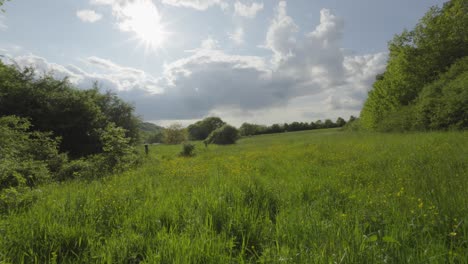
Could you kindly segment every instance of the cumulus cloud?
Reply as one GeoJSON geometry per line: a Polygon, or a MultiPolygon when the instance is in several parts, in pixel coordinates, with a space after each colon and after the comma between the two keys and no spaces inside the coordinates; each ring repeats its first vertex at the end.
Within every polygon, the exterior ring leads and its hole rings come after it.
{"type": "Polygon", "coordinates": [[[293,19],[287,15],[286,8],[286,2],[283,1],[279,3],[276,13],[276,17],[272,21],[267,32],[265,48],[270,49],[274,54],[274,59],[278,64],[284,59],[292,55],[291,47],[296,46],[296,40],[294,36],[298,31],[299,27],[295,23],[293,19]]]}
{"type": "MultiPolygon", "coordinates": [[[[366,97],[376,74],[383,72],[386,64],[387,53],[360,55],[352,55],[341,48],[344,28],[344,22],[325,8],[320,13],[320,23],[301,34],[298,26],[288,14],[286,1],[280,1],[267,31],[263,47],[272,53],[268,56],[251,56],[230,54],[222,50],[218,42],[211,37],[201,43],[200,47],[190,51],[186,57],[164,65],[164,71],[156,77],[141,70],[122,66],[111,61],[97,57],[89,57],[81,60],[84,66],[91,67],[92,71],[86,71],[76,65],[62,66],[48,62],[41,58],[32,56],[16,59],[22,64],[28,63],[35,64],[46,71],[53,70],[59,76],[70,76],[70,80],[80,86],[88,87],[96,80],[106,89],[113,89],[124,99],[135,103],[137,112],[147,120],[189,120],[202,118],[208,115],[218,114],[235,125],[245,121],[262,123],[287,122],[323,117],[330,118],[357,113],[366,97]]],[[[112,0],[93,0],[110,2],[112,0]]]]}
{"type": "Polygon", "coordinates": [[[155,94],[161,92],[158,79],[141,70],[128,67],[124,67],[102,58],[96,57],[89,57],[81,60],[82,63],[92,69],[92,71],[87,71],[75,65],[62,65],[47,61],[46,59],[32,54],[18,56],[1,58],[6,63],[11,64],[15,64],[21,68],[29,67],[33,67],[39,75],[49,74],[58,79],[68,78],[71,83],[81,88],[90,88],[96,81],[105,89],[112,90],[116,92],[123,92],[133,90],[139,90],[147,94],[155,94]]]}
{"type": "Polygon", "coordinates": [[[244,29],[242,27],[238,27],[234,32],[230,33],[228,33],[228,36],[235,44],[240,45],[244,43],[244,29]]]}
{"type": "Polygon", "coordinates": [[[93,23],[99,21],[101,18],[102,20],[102,15],[98,13],[97,13],[93,10],[78,10],[76,14],[78,18],[84,22],[93,23]]]}
{"type": "Polygon", "coordinates": [[[255,18],[258,12],[262,10],[264,7],[263,3],[258,3],[254,2],[249,6],[248,4],[244,4],[238,1],[236,1],[234,5],[235,13],[238,16],[240,16],[248,18],[255,18]]]}
{"type": "Polygon", "coordinates": [[[162,3],[169,5],[180,7],[192,8],[198,10],[202,11],[207,9],[213,6],[219,6],[223,9],[226,9],[229,5],[228,3],[222,0],[162,0],[162,3]]]}

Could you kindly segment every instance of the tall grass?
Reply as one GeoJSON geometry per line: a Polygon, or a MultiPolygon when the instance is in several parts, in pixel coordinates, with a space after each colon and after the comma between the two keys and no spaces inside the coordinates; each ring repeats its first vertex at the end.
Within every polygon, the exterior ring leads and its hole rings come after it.
{"type": "Polygon", "coordinates": [[[190,158],[179,157],[180,146],[151,146],[149,157],[141,168],[93,182],[79,181],[43,186],[36,202],[28,208],[22,208],[0,217],[0,263],[124,263],[415,263],[468,263],[468,133],[362,134],[323,130],[251,137],[241,140],[235,146],[210,146],[206,149],[201,142],[196,142],[195,156],[190,158]]]}

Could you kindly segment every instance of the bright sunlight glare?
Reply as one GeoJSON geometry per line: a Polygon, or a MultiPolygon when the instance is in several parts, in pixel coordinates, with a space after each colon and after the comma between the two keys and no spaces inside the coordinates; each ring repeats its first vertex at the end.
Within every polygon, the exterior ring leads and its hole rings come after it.
{"type": "Polygon", "coordinates": [[[129,3],[121,10],[121,15],[124,17],[119,26],[122,30],[136,33],[136,38],[148,49],[155,51],[163,46],[167,39],[169,34],[162,23],[162,18],[156,6],[152,2],[151,0],[137,0],[129,3]]]}

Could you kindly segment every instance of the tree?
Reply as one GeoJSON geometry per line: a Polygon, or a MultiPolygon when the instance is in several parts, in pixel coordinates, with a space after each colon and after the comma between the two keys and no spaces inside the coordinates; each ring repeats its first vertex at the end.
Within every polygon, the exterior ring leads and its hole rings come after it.
{"type": "Polygon", "coordinates": [[[409,105],[413,105],[424,87],[435,81],[454,63],[459,59],[468,55],[468,5],[466,0],[452,0],[444,4],[442,8],[434,7],[429,10],[412,31],[405,31],[395,37],[389,44],[389,58],[386,70],[383,74],[378,75],[361,112],[361,122],[364,127],[370,129],[378,129],[380,123],[393,113],[409,105]]]}
{"type": "Polygon", "coordinates": [[[203,140],[207,138],[210,134],[210,133],[218,128],[219,128],[225,124],[226,123],[220,119],[222,118],[216,117],[209,117],[190,125],[187,129],[188,133],[191,140],[203,140]]]}
{"type": "Polygon", "coordinates": [[[335,127],[335,125],[331,119],[326,119],[323,125],[324,128],[331,128],[335,127]]]}
{"type": "Polygon", "coordinates": [[[74,158],[84,157],[88,155],[102,153],[103,144],[98,131],[105,128],[108,124],[113,123],[117,126],[125,129],[125,136],[130,139],[130,144],[136,143],[139,135],[138,123],[140,122],[134,113],[134,107],[124,102],[114,94],[110,93],[101,94],[96,84],[92,89],[82,90],[75,88],[67,79],[57,80],[48,75],[42,76],[37,76],[32,68],[27,68],[23,70],[18,69],[13,66],[8,66],[0,62],[0,116],[15,115],[21,117],[29,118],[33,129],[37,131],[52,132],[54,137],[61,137],[60,151],[69,153],[74,158]]]}
{"type": "Polygon", "coordinates": [[[316,129],[319,127],[315,124],[317,123],[311,122],[309,125],[309,129],[314,130],[312,129],[316,129]]]}
{"type": "Polygon", "coordinates": [[[454,64],[446,73],[442,75],[440,79],[424,87],[415,105],[415,120],[413,120],[415,128],[427,130],[442,129],[464,129],[468,128],[468,91],[467,87],[468,83],[468,56],[454,64]]]}
{"type": "Polygon", "coordinates": [[[50,133],[30,131],[31,124],[27,119],[14,116],[0,117],[0,191],[7,188],[24,186],[33,187],[41,183],[51,180],[52,176],[59,171],[64,162],[66,162],[66,157],[58,151],[59,140],[50,138],[50,133]]]}
{"type": "Polygon", "coordinates": [[[318,130],[319,129],[324,128],[324,124],[322,120],[317,120],[315,123],[315,124],[318,130]]]}
{"type": "Polygon", "coordinates": [[[175,123],[169,126],[170,127],[165,128],[163,133],[164,143],[169,144],[179,144],[186,140],[187,138],[185,129],[183,129],[182,125],[178,123],[175,123]]]}
{"type": "Polygon", "coordinates": [[[269,131],[270,129],[271,133],[279,133],[284,132],[283,130],[279,124],[274,124],[270,127],[269,131]]]}
{"type": "Polygon", "coordinates": [[[338,118],[336,122],[336,126],[338,127],[342,127],[346,125],[346,122],[343,118],[339,117],[338,118]]]}
{"type": "Polygon", "coordinates": [[[212,143],[222,145],[233,144],[238,140],[239,136],[239,131],[234,127],[226,124],[212,132],[206,140],[206,142],[210,144],[212,143]]]}
{"type": "Polygon", "coordinates": [[[239,129],[239,132],[241,136],[250,136],[258,134],[260,131],[260,126],[255,124],[245,123],[243,123],[239,129]]]}

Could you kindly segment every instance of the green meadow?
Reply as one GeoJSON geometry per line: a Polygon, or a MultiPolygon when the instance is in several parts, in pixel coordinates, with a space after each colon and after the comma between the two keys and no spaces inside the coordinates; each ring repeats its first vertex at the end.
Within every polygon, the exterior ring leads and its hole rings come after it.
{"type": "Polygon", "coordinates": [[[124,173],[93,181],[80,180],[43,186],[31,191],[31,203],[0,216],[0,263],[468,263],[468,132],[442,132],[398,134],[352,133],[335,130],[315,130],[244,138],[231,146],[204,146],[202,142],[195,142],[196,148],[194,157],[180,157],[181,145],[150,145],[149,153],[140,166],[124,173]]]}

